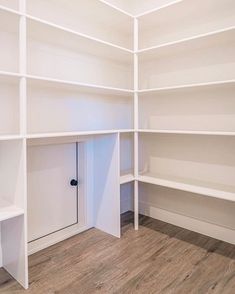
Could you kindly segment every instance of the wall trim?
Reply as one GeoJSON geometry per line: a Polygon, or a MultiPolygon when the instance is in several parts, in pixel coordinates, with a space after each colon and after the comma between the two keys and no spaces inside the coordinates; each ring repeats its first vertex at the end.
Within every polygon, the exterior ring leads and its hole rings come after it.
{"type": "Polygon", "coordinates": [[[235,230],[214,224],[210,223],[194,218],[193,218],[172,212],[153,206],[149,203],[145,202],[139,202],[139,212],[144,215],[181,227],[216,239],[218,239],[235,245],[235,230]]]}

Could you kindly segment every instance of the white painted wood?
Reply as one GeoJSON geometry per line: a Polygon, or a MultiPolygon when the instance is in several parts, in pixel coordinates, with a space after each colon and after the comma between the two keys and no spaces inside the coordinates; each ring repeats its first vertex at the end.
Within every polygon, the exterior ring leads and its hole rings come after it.
{"type": "Polygon", "coordinates": [[[135,230],[138,230],[139,222],[139,204],[138,185],[138,181],[137,181],[139,169],[139,162],[138,158],[139,154],[138,137],[138,131],[139,123],[138,119],[139,107],[139,99],[138,95],[139,85],[139,60],[137,52],[138,52],[139,40],[139,25],[138,20],[136,17],[134,20],[134,52],[135,50],[134,57],[134,92],[135,90],[134,97],[134,111],[135,115],[134,120],[134,127],[135,131],[134,136],[134,179],[135,177],[134,186],[134,226],[135,230]]]}
{"type": "MultiPolygon", "coordinates": [[[[174,129],[166,130],[168,129],[164,130],[148,129],[140,129],[139,132],[141,133],[166,134],[182,134],[197,135],[222,136],[235,136],[235,132],[231,132],[215,131],[194,131],[188,130],[190,131],[182,130],[172,130],[174,129]]],[[[232,126],[233,128],[233,125],[232,126]]]]}
{"type": "Polygon", "coordinates": [[[234,172],[235,164],[234,160],[235,140],[235,136],[216,136],[194,135],[164,134],[142,134],[140,138],[141,149],[140,164],[140,175],[150,175],[150,178],[156,179],[159,184],[168,185],[173,188],[181,188],[191,192],[200,193],[210,196],[219,197],[229,200],[234,200],[235,183],[234,172]]]}
{"type": "Polygon", "coordinates": [[[120,175],[124,177],[128,175],[132,175],[133,178],[134,172],[134,136],[133,132],[129,133],[121,133],[120,136],[120,175]]]}
{"type": "Polygon", "coordinates": [[[218,225],[206,222],[199,219],[192,218],[191,216],[186,216],[159,208],[150,205],[140,201],[140,213],[147,216],[175,225],[182,227],[189,230],[197,232],[201,234],[233,244],[235,244],[235,230],[218,225]]]}
{"type": "Polygon", "coordinates": [[[128,174],[121,175],[120,179],[120,183],[121,185],[124,184],[134,181],[135,179],[133,174],[130,173],[128,174]]]}
{"type": "Polygon", "coordinates": [[[153,88],[143,89],[138,91],[139,94],[148,94],[160,92],[170,91],[188,89],[192,88],[192,90],[198,88],[204,87],[205,89],[208,88],[219,86],[227,85],[231,84],[232,86],[235,82],[235,80],[226,80],[224,81],[218,81],[214,82],[200,83],[188,84],[176,86],[163,87],[153,88]]]}
{"type": "Polygon", "coordinates": [[[138,177],[140,182],[153,184],[180,190],[185,191],[216,198],[231,201],[235,201],[235,187],[231,185],[232,186],[223,185],[215,183],[206,182],[206,181],[193,180],[185,178],[174,176],[176,177],[170,176],[166,176],[159,174],[147,173],[138,177]]]}
{"type": "Polygon", "coordinates": [[[96,92],[93,88],[91,92],[89,88],[82,88],[74,86],[68,86],[55,83],[45,83],[36,81],[28,81],[28,97],[27,101],[28,125],[28,134],[51,132],[51,133],[62,132],[88,131],[107,130],[107,128],[114,129],[129,129],[133,128],[133,104],[132,97],[113,94],[96,93],[96,92]],[[60,120],[62,116],[64,120],[60,120]]]}
{"type": "Polygon", "coordinates": [[[19,104],[19,82],[18,78],[13,77],[9,76],[0,76],[0,106],[1,104],[0,111],[0,136],[15,135],[19,134],[20,129],[19,128],[20,117],[19,104]]]}
{"type": "Polygon", "coordinates": [[[0,221],[3,221],[17,216],[22,215],[24,214],[24,210],[21,208],[16,206],[11,203],[8,202],[3,199],[0,199],[0,221]]]}
{"type": "Polygon", "coordinates": [[[132,18],[123,14],[99,1],[95,1],[89,0],[84,2],[83,0],[73,0],[68,2],[61,0],[56,1],[56,6],[54,0],[48,0],[50,1],[43,0],[39,1],[35,0],[31,0],[28,4],[28,9],[27,13],[41,19],[80,33],[86,36],[90,36],[94,39],[99,40],[108,44],[113,43],[117,46],[124,47],[131,49],[133,36],[132,27],[132,18]]]}
{"type": "Polygon", "coordinates": [[[119,172],[120,174],[119,165],[119,138],[117,134],[109,135],[97,137],[94,141],[94,191],[94,226],[99,229],[120,238],[120,193],[119,172]]]}
{"type": "Polygon", "coordinates": [[[135,229],[138,229],[139,197],[140,201],[140,212],[234,244],[234,165],[235,136],[234,73],[235,48],[234,37],[234,0],[190,0],[186,1],[160,0],[133,1],[117,0],[81,1],[47,0],[0,0],[0,185],[0,210],[2,254],[2,264],[24,287],[28,288],[27,231],[27,200],[26,139],[29,148],[42,148],[47,145],[80,143],[82,147],[80,152],[81,188],[82,195],[79,199],[79,224],[29,244],[29,252],[33,253],[93,226],[120,237],[120,213],[131,209],[135,210],[135,229]]]}
{"type": "Polygon", "coordinates": [[[234,1],[230,0],[225,0],[221,2],[220,0],[190,0],[186,1],[178,1],[173,5],[166,6],[164,8],[143,16],[139,18],[140,26],[140,49],[162,45],[167,43],[178,42],[178,40],[187,40],[187,38],[191,39],[201,35],[210,33],[214,31],[218,31],[235,25],[234,18],[235,8],[234,1]]]}
{"type": "Polygon", "coordinates": [[[183,0],[178,1],[170,0],[144,0],[146,1],[138,0],[127,0],[129,1],[123,0],[109,0],[103,1],[105,0],[98,0],[109,5],[115,9],[116,9],[132,17],[139,17],[143,15],[151,13],[153,11],[161,9],[166,7],[166,6],[175,4],[175,2],[179,2],[183,0]]]}
{"type": "Polygon", "coordinates": [[[27,266],[27,262],[25,252],[26,237],[25,230],[25,225],[24,216],[20,216],[13,218],[9,219],[1,223],[1,229],[2,251],[3,266],[24,288],[28,288],[28,278],[27,274],[25,270],[27,266]]]}
{"type": "Polygon", "coordinates": [[[0,9],[0,42],[1,46],[0,63],[0,70],[3,71],[15,72],[16,74],[19,70],[19,29],[18,24],[19,20],[19,16],[9,12],[0,9]]]}
{"type": "Polygon", "coordinates": [[[19,0],[0,0],[0,5],[2,6],[16,10],[20,9],[19,8],[19,0]]]}
{"type": "Polygon", "coordinates": [[[133,211],[134,209],[134,183],[133,181],[121,185],[120,191],[121,195],[120,197],[121,199],[121,211],[119,212],[124,213],[128,211],[133,211]]]}
{"type": "Polygon", "coordinates": [[[77,169],[76,146],[75,142],[70,144],[36,146],[28,147],[28,227],[29,231],[28,236],[28,241],[32,241],[36,239],[41,238],[56,231],[61,230],[78,222],[78,201],[77,188],[70,185],[72,179],[79,180],[79,173],[77,176],[77,169]]]}
{"type": "Polygon", "coordinates": [[[86,92],[96,94],[112,95],[123,96],[128,96],[134,92],[133,90],[124,89],[120,88],[115,88],[111,87],[101,86],[93,84],[89,84],[76,82],[64,80],[55,79],[37,76],[27,75],[26,76],[30,82],[40,83],[41,81],[41,86],[49,85],[55,83],[56,83],[56,85],[57,89],[64,88],[71,89],[73,88],[78,90],[76,91],[86,92]]]}
{"type": "Polygon", "coordinates": [[[204,38],[195,39],[188,42],[183,42],[175,44],[171,46],[158,48],[154,50],[144,52],[139,55],[139,83],[140,89],[151,88],[155,88],[172,87],[190,84],[214,82],[224,80],[234,80],[234,74],[233,67],[234,59],[234,36],[235,30],[231,29],[217,34],[213,34],[204,38]],[[203,75],[199,74],[203,71],[203,75]]]}
{"type": "Polygon", "coordinates": [[[48,25],[44,23],[28,19],[28,74],[43,76],[50,78],[75,81],[81,83],[96,84],[100,86],[114,87],[118,88],[131,89],[132,83],[132,54],[113,47],[109,47],[103,44],[73,34],[48,25]]]}

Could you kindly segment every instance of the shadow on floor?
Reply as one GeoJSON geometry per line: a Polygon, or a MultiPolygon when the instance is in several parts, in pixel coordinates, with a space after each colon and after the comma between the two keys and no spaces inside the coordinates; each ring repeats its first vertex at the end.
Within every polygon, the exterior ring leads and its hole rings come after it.
{"type": "MultiPolygon", "coordinates": [[[[169,238],[173,238],[189,243],[198,247],[200,247],[208,252],[215,252],[215,253],[235,260],[235,245],[218,240],[195,232],[158,220],[143,215],[139,215],[139,225],[155,231],[168,236],[169,238]]],[[[121,218],[122,234],[128,229],[130,225],[133,226],[134,220],[134,213],[130,211],[126,212],[127,213],[122,214],[121,218]]]]}

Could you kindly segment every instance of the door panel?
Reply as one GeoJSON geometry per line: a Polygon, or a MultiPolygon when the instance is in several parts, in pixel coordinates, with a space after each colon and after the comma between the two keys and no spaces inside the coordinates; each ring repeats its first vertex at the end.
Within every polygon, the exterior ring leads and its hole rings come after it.
{"type": "Polygon", "coordinates": [[[70,186],[70,180],[78,178],[77,171],[77,146],[75,142],[71,144],[45,145],[43,146],[29,146],[28,149],[28,230],[28,241],[32,241],[74,224],[78,222],[78,209],[77,205],[78,201],[78,190],[76,186],[70,186]]]}

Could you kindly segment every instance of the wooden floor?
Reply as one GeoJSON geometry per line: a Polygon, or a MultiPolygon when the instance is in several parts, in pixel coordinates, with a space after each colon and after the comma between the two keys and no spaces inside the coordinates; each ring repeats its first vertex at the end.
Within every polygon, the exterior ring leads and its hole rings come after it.
{"type": "Polygon", "coordinates": [[[118,239],[95,229],[90,230],[30,256],[29,260],[30,270],[30,289],[26,292],[2,269],[0,273],[0,293],[12,294],[17,293],[57,294],[70,293],[76,294],[107,293],[142,293],[146,294],[155,293],[187,294],[191,293],[204,294],[208,293],[235,294],[235,246],[156,220],[140,216],[140,231],[134,231],[131,223],[132,219],[132,213],[126,213],[122,218],[122,238],[118,239]]]}

